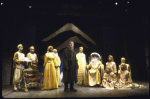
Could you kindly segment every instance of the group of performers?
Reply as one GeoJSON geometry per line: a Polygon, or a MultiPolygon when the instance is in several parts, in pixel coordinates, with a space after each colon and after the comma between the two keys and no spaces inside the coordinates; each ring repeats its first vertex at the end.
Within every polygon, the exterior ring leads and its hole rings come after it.
{"type": "MultiPolygon", "coordinates": [[[[122,88],[144,88],[144,86],[132,82],[131,75],[131,70],[130,65],[125,63],[126,58],[122,57],[121,59],[121,63],[119,67],[117,72],[116,64],[113,60],[113,56],[111,55],[108,56],[108,63],[107,61],[105,68],[102,62],[101,57],[98,53],[94,52],[90,54],[90,60],[88,66],[86,60],[86,56],[83,52],[83,47],[79,47],[79,53],[75,55],[74,48],[74,42],[70,41],[67,48],[64,50],[63,55],[63,74],[64,92],[74,91],[74,92],[78,91],[74,88],[74,83],[76,83],[79,85],[86,85],[93,86],[97,85],[102,86],[107,89],[122,88]],[[70,89],[69,91],[68,84],[70,84],[70,89]],[[76,75],[76,70],[78,70],[78,72],[76,75]]],[[[53,49],[53,46],[48,46],[47,51],[45,54],[44,59],[44,65],[43,63],[44,69],[43,90],[50,89],[57,89],[60,84],[61,86],[60,68],[61,61],[56,49],[53,49]]],[[[14,71],[14,75],[13,79],[14,89],[16,91],[22,87],[20,87],[20,83],[22,80],[22,70],[25,69],[24,60],[25,54],[22,53],[23,48],[22,44],[17,45],[18,50],[14,55],[13,59],[14,63],[13,62],[14,71]]],[[[30,51],[27,55],[28,59],[32,61],[30,65],[29,66],[33,68],[38,70],[39,69],[37,65],[38,61],[38,57],[37,56],[35,52],[34,54],[34,48],[35,47],[31,46],[30,51]]]]}

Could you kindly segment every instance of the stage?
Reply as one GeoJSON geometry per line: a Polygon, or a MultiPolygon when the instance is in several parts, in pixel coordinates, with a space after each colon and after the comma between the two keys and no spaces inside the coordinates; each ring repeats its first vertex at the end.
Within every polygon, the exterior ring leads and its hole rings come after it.
{"type": "Polygon", "coordinates": [[[105,88],[96,86],[94,87],[84,86],[80,86],[75,84],[75,88],[79,91],[77,92],[67,92],[69,93],[64,92],[64,90],[63,86],[59,87],[58,89],[50,90],[40,90],[32,88],[31,90],[30,88],[28,92],[19,91],[21,92],[14,92],[13,89],[13,85],[3,86],[2,87],[2,97],[5,98],[73,98],[71,97],[78,98],[83,98],[90,97],[88,98],[97,97],[140,97],[145,97],[149,95],[149,81],[134,81],[134,83],[142,84],[147,88],[138,89],[140,88],[132,89],[119,89],[115,88],[114,90],[103,89],[105,88]]]}

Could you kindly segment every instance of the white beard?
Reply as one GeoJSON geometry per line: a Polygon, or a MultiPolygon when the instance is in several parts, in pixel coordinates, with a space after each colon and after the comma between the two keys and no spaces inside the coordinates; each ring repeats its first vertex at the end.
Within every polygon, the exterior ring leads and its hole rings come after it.
{"type": "Polygon", "coordinates": [[[91,61],[93,65],[97,65],[96,64],[98,60],[97,58],[92,58],[91,61]]]}

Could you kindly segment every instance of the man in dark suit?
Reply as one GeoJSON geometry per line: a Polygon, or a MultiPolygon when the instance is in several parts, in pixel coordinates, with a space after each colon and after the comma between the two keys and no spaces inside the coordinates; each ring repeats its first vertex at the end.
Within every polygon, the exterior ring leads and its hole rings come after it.
{"type": "Polygon", "coordinates": [[[64,87],[64,92],[69,92],[68,85],[70,82],[70,91],[72,91],[76,92],[77,90],[73,88],[74,82],[76,83],[77,81],[76,69],[78,69],[78,66],[75,52],[74,51],[74,42],[72,41],[70,41],[67,48],[64,50],[63,55],[63,81],[65,86],[64,87]]]}

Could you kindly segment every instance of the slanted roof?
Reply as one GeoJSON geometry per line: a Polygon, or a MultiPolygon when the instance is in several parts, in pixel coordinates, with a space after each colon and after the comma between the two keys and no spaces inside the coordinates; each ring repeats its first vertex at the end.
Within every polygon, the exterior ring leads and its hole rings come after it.
{"type": "Polygon", "coordinates": [[[59,34],[65,32],[66,31],[70,31],[71,30],[78,34],[79,34],[89,41],[95,45],[97,44],[88,36],[77,27],[73,24],[72,23],[68,23],[62,27],[47,37],[42,40],[43,41],[47,41],[59,34]]]}

